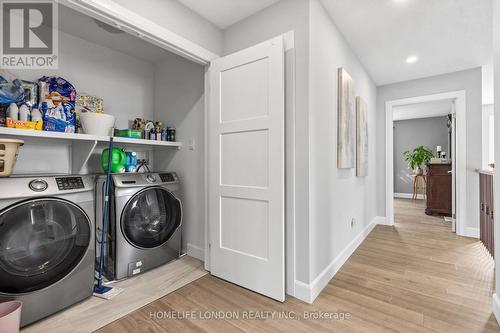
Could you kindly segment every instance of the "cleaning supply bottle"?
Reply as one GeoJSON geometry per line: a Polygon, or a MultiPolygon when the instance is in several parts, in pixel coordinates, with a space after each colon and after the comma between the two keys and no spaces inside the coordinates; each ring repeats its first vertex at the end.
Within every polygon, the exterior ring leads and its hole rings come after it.
{"type": "Polygon", "coordinates": [[[38,104],[34,104],[31,113],[31,120],[35,122],[42,120],[42,113],[40,111],[38,107],[38,104]]]}
{"type": "Polygon", "coordinates": [[[8,108],[7,111],[7,117],[8,117],[15,121],[19,120],[19,110],[18,106],[14,103],[11,103],[8,108]]]}
{"type": "MultiPolygon", "coordinates": [[[[126,156],[125,151],[121,148],[112,147],[111,156],[111,173],[121,173],[125,172],[126,156]]],[[[101,162],[104,172],[107,172],[107,168],[108,160],[109,149],[104,149],[101,156],[101,162]]]]}
{"type": "Polygon", "coordinates": [[[126,152],[126,161],[125,166],[126,172],[134,172],[136,171],[137,163],[137,153],[135,152],[126,152]]]}
{"type": "Polygon", "coordinates": [[[160,127],[156,127],[155,134],[155,140],[157,141],[161,141],[161,129],[160,127]]]}
{"type": "Polygon", "coordinates": [[[28,106],[24,102],[19,109],[19,120],[24,121],[28,121],[30,117],[30,110],[28,106]]]}

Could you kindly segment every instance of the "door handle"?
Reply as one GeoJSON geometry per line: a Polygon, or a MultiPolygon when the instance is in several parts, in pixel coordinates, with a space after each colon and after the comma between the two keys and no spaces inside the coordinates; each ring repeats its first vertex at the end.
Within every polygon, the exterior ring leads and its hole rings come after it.
{"type": "Polygon", "coordinates": [[[451,170],[447,171],[448,174],[452,174],[453,172],[453,170],[451,170]]]}

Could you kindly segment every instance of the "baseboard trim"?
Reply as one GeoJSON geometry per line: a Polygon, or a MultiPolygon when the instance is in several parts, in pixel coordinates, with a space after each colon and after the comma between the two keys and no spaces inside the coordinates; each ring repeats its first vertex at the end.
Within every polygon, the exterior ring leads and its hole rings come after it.
{"type": "Polygon", "coordinates": [[[390,223],[386,217],[378,216],[377,216],[371,221],[375,223],[375,225],[388,225],[392,226],[393,224],[394,223],[390,223]]]}
{"type": "Polygon", "coordinates": [[[341,252],[310,284],[305,283],[301,281],[295,280],[295,297],[307,303],[312,304],[314,301],[329,282],[351,255],[370,233],[377,224],[386,225],[386,217],[376,216],[341,252]]]}
{"type": "Polygon", "coordinates": [[[311,290],[310,285],[307,284],[303,282],[296,280],[295,281],[295,290],[294,297],[303,301],[310,304],[314,301],[311,298],[311,290]]]}
{"type": "MultiPolygon", "coordinates": [[[[394,193],[394,198],[411,199],[413,198],[413,194],[411,193],[394,193]]],[[[417,194],[417,199],[421,200],[425,199],[424,195],[422,194],[417,194]]]]}
{"type": "Polygon", "coordinates": [[[478,228],[466,227],[464,231],[463,237],[464,236],[466,237],[479,238],[480,234],[479,230],[478,228]]]}
{"type": "Polygon", "coordinates": [[[492,297],[492,310],[495,317],[498,323],[500,324],[500,300],[497,294],[495,292],[492,297]]]}
{"type": "Polygon", "coordinates": [[[187,246],[187,255],[188,255],[201,261],[205,261],[205,253],[204,249],[198,246],[188,243],[187,246]]]}

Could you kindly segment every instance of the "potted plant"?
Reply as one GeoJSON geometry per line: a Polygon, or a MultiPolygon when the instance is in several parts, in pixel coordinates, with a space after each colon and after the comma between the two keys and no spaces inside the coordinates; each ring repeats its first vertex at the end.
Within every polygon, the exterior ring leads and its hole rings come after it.
{"type": "Polygon", "coordinates": [[[431,160],[434,156],[432,150],[429,149],[423,146],[419,146],[415,148],[414,147],[413,151],[407,150],[403,152],[403,156],[409,167],[414,170],[415,174],[423,174],[423,166],[431,160]]]}

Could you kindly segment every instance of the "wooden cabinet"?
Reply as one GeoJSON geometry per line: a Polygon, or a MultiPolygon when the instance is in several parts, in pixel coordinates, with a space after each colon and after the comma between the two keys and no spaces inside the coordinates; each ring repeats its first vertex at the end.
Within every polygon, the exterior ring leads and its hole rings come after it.
{"type": "Polygon", "coordinates": [[[486,248],[493,257],[494,253],[494,212],[493,208],[494,203],[493,198],[493,175],[489,173],[481,172],[480,173],[480,238],[482,242],[486,248]]]}
{"type": "Polygon", "coordinates": [[[451,172],[452,168],[450,163],[446,164],[428,164],[426,172],[426,208],[425,213],[429,215],[438,214],[447,216],[451,216],[452,212],[452,177],[451,172]]]}

